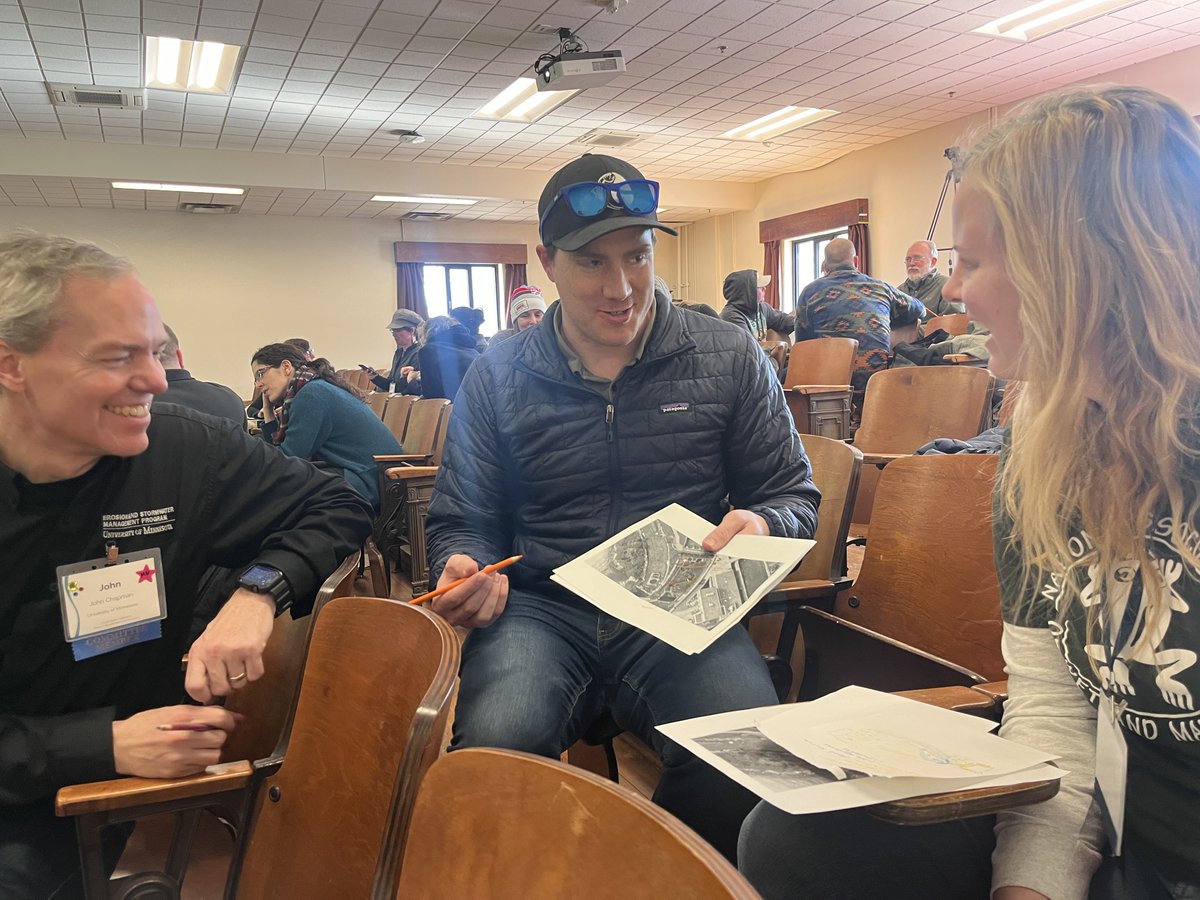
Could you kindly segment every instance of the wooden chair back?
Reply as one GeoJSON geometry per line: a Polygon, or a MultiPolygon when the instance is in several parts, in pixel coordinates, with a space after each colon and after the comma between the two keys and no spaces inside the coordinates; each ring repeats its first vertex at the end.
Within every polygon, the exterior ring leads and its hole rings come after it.
{"type": "Polygon", "coordinates": [[[961,454],[905,457],[892,462],[882,471],[862,566],[853,587],[835,604],[834,613],[850,622],[876,631],[995,681],[1005,678],[1000,648],[1001,625],[998,581],[993,559],[991,496],[998,458],[994,455],[961,454]]]}
{"type": "Polygon", "coordinates": [[[804,435],[802,439],[812,467],[812,477],[821,494],[817,531],[814,537],[816,545],[785,580],[783,584],[803,580],[822,580],[835,581],[844,574],[847,535],[862,463],[862,453],[856,448],[843,442],[814,435],[804,435]]]}
{"type": "Polygon", "coordinates": [[[439,430],[442,426],[442,420],[451,404],[451,400],[440,398],[418,399],[413,405],[401,442],[404,454],[434,455],[437,444],[439,430]]]}
{"type": "Polygon", "coordinates": [[[849,385],[858,351],[858,341],[850,338],[818,338],[801,341],[793,345],[784,382],[784,388],[803,385],[849,385]]]}
{"type": "Polygon", "coordinates": [[[441,462],[444,451],[450,420],[453,410],[453,404],[451,403],[445,407],[444,412],[439,422],[434,444],[433,452],[430,465],[439,466],[441,462]]]}
{"type": "MultiPolygon", "coordinates": [[[[420,780],[439,752],[460,657],[459,638],[441,618],[417,606],[379,598],[347,597],[330,602],[321,613],[310,645],[298,706],[284,751],[273,765],[259,767],[250,814],[230,876],[226,895],[244,900],[283,897],[370,897],[379,862],[402,858],[413,798],[420,780]]],[[[384,884],[394,891],[394,868],[389,867],[384,884]]]]}
{"type": "Polygon", "coordinates": [[[264,673],[262,678],[230,696],[225,705],[227,709],[242,714],[244,718],[221,750],[221,761],[262,759],[271,755],[284,733],[298,694],[305,656],[316,618],[323,607],[333,598],[352,595],[358,571],[358,553],[345,559],[318,590],[310,615],[294,619],[288,613],[277,618],[263,655],[264,673]]]}
{"type": "Polygon", "coordinates": [[[934,316],[924,322],[923,327],[923,333],[928,335],[939,329],[946,331],[951,336],[967,335],[969,328],[969,317],[965,312],[940,316],[934,316]]]}
{"type": "Polygon", "coordinates": [[[606,894],[629,900],[660,900],[664,897],[685,897],[695,900],[759,897],[732,865],[680,821],[640,796],[592,773],[555,761],[515,751],[479,748],[456,751],[437,761],[421,784],[396,898],[498,900],[596,895],[607,884],[606,894]]]}
{"type": "Polygon", "coordinates": [[[364,393],[371,390],[372,386],[369,374],[361,369],[356,368],[352,369],[343,369],[336,372],[341,377],[359,391],[364,393]]]}
{"type": "Polygon", "coordinates": [[[914,366],[876,372],[867,383],[861,423],[853,443],[865,453],[911,453],[923,444],[936,438],[968,439],[988,428],[995,378],[984,369],[952,366],[914,366]]]}
{"type": "Polygon", "coordinates": [[[381,419],[398,441],[402,442],[414,404],[418,398],[412,395],[391,395],[387,401],[381,419]]]}
{"type": "Polygon", "coordinates": [[[374,390],[368,393],[365,398],[367,403],[375,414],[382,420],[389,400],[390,394],[383,391],[374,390]]]}

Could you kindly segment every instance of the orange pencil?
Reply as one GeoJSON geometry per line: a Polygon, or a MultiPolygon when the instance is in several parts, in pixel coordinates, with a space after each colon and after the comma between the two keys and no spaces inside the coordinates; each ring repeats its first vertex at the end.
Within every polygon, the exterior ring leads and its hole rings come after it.
{"type": "MultiPolygon", "coordinates": [[[[474,576],[467,576],[411,600],[411,604],[420,604],[442,595],[451,590],[461,585],[474,576]]],[[[523,556],[517,555],[484,567],[481,571],[485,573],[493,573],[505,568],[519,561],[523,556]]]]}

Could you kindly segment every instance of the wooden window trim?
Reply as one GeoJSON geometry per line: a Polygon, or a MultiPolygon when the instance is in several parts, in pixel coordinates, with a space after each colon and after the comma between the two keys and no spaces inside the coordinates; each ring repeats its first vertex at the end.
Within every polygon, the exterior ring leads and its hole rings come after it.
{"type": "Polygon", "coordinates": [[[528,247],[524,244],[499,244],[398,241],[394,243],[395,262],[399,263],[446,264],[528,264],[528,247]]]}
{"type": "Polygon", "coordinates": [[[796,237],[824,232],[851,225],[867,223],[869,216],[869,203],[867,199],[860,198],[788,215],[760,222],[760,242],[781,241],[796,237]]]}

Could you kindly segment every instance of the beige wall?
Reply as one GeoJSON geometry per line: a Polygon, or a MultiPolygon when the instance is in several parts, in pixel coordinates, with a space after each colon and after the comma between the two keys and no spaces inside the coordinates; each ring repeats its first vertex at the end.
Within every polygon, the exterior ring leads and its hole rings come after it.
{"type": "Polygon", "coordinates": [[[187,365],[197,377],[226,383],[243,395],[249,396],[249,355],[262,344],[294,336],[305,337],[338,367],[389,362],[394,346],[384,326],[397,302],[392,243],[399,239],[521,243],[529,245],[529,278],[546,283],[533,250],[537,242],[535,226],[476,223],[457,225],[404,223],[403,235],[398,221],[240,215],[200,216],[169,212],[75,209],[33,209],[0,207],[0,233],[20,226],[92,240],[131,259],[159,303],[163,316],[179,334],[187,365]]]}
{"type": "MultiPolygon", "coordinates": [[[[943,150],[959,144],[971,129],[987,126],[989,115],[984,113],[858,151],[818,169],[782,176],[761,182],[759,200],[753,210],[712,217],[687,226],[678,255],[688,262],[680,277],[687,286],[687,299],[715,297],[720,308],[720,286],[726,273],[742,268],[762,268],[762,249],[757,237],[759,221],[860,197],[869,199],[873,275],[895,284],[904,279],[902,259],[909,243],[927,235],[948,166],[943,150]]],[[[1090,83],[1138,84],[1160,90],[1180,103],[1193,115],[1200,113],[1200,48],[1194,48],[1085,80],[1090,83]]],[[[951,246],[949,196],[934,236],[940,248],[951,246]]],[[[788,285],[788,293],[794,297],[797,288],[788,285]]]]}

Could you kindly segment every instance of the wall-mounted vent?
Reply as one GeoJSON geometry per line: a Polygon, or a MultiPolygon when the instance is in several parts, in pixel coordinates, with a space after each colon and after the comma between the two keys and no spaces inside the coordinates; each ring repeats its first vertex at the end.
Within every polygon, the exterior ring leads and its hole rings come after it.
{"type": "Polygon", "coordinates": [[[180,211],[197,214],[231,214],[236,213],[241,209],[239,205],[235,204],[195,202],[183,202],[176,208],[180,211]]]}
{"type": "Polygon", "coordinates": [[[611,148],[624,147],[643,139],[643,135],[637,133],[599,129],[594,129],[583,136],[576,142],[590,146],[611,148]]]}
{"type": "Polygon", "coordinates": [[[109,87],[97,85],[76,85],[47,82],[47,88],[52,105],[76,108],[126,109],[143,110],[147,107],[146,90],[134,88],[109,87]]]}
{"type": "Polygon", "coordinates": [[[416,221],[437,221],[449,219],[452,214],[445,212],[436,212],[412,211],[401,217],[403,220],[416,221]]]}

